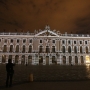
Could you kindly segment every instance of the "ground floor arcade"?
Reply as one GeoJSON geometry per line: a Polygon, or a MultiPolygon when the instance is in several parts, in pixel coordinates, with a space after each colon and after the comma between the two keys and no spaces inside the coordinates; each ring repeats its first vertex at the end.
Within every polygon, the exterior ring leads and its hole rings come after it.
{"type": "Polygon", "coordinates": [[[75,55],[59,55],[57,56],[53,54],[54,55],[48,54],[50,55],[46,54],[47,55],[43,54],[41,55],[35,54],[31,54],[33,55],[1,55],[0,58],[0,63],[3,64],[7,63],[9,58],[13,60],[11,61],[16,64],[24,64],[28,63],[26,64],[36,65],[43,64],[41,65],[45,65],[49,64],[48,65],[53,64],[68,65],[72,65],[70,64],[77,65],[82,65],[88,63],[90,63],[90,59],[88,55],[77,55],[79,56],[75,55]]]}

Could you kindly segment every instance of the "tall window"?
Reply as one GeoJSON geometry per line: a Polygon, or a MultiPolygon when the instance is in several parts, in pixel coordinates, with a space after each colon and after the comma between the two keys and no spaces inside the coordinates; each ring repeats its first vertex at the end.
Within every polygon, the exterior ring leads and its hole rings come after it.
{"type": "Polygon", "coordinates": [[[16,48],[16,52],[19,52],[19,45],[17,45],[16,48]]]}
{"type": "Polygon", "coordinates": [[[50,51],[50,50],[49,46],[46,46],[46,53],[49,53],[50,51]]]}
{"type": "Polygon", "coordinates": [[[43,51],[43,46],[40,46],[39,48],[39,52],[42,53],[43,51]]]}
{"type": "Polygon", "coordinates": [[[40,43],[42,43],[42,40],[40,40],[40,43]]]}
{"type": "Polygon", "coordinates": [[[29,49],[29,51],[27,52],[31,53],[32,51],[32,46],[30,44],[29,49]]]}
{"type": "Polygon", "coordinates": [[[10,52],[13,52],[13,45],[10,45],[10,52]]]}
{"type": "Polygon", "coordinates": [[[62,46],[62,52],[65,53],[65,46],[62,46]]]}
{"type": "Polygon", "coordinates": [[[74,53],[77,53],[77,47],[75,45],[74,49],[74,53]]]}
{"type": "Polygon", "coordinates": [[[71,47],[69,45],[68,49],[68,52],[71,53],[71,47]]]}
{"type": "Polygon", "coordinates": [[[55,50],[55,46],[52,46],[52,51],[54,54],[55,50]]]}
{"type": "Polygon", "coordinates": [[[25,53],[25,45],[23,45],[22,52],[23,53],[25,53]]]}
{"type": "Polygon", "coordinates": [[[7,52],[7,45],[4,45],[3,50],[3,52],[7,52]]]}

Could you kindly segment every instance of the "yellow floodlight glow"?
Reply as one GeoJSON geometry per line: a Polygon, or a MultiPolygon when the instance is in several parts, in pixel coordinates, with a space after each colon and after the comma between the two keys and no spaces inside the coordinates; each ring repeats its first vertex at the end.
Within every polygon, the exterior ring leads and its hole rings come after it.
{"type": "Polygon", "coordinates": [[[90,63],[90,58],[87,54],[86,57],[86,63],[90,63]]]}

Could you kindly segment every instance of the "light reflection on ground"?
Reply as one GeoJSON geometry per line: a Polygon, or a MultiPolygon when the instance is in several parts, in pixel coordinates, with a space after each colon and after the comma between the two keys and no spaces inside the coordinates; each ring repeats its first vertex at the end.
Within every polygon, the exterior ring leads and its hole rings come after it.
{"type": "MultiPolygon", "coordinates": [[[[89,80],[90,78],[90,66],[88,63],[87,65],[83,65],[79,66],[81,65],[70,66],[62,65],[63,66],[57,65],[27,65],[29,66],[21,65],[17,65],[14,67],[15,73],[13,79],[14,82],[12,83],[16,83],[28,81],[30,80],[29,77],[32,72],[34,81],[60,81],[64,80],[62,81],[67,80],[89,80]]],[[[5,84],[6,74],[5,65],[0,65],[0,85],[5,84]]]]}

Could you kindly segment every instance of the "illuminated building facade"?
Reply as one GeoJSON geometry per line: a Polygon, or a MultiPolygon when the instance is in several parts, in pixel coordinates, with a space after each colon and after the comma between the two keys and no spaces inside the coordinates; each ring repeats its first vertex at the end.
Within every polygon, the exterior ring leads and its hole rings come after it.
{"type": "Polygon", "coordinates": [[[9,58],[12,59],[12,62],[18,64],[24,64],[39,65],[39,64],[46,65],[56,64],[63,65],[72,65],[70,64],[77,65],[83,65],[89,63],[90,63],[90,58],[89,60],[90,54],[90,35],[84,34],[66,34],[68,33],[62,34],[58,31],[54,30],[50,30],[50,28],[47,24],[44,30],[42,30],[36,31],[36,29],[34,33],[28,33],[30,32],[24,33],[0,33],[0,63],[4,64],[7,63],[7,62],[9,58]]]}

